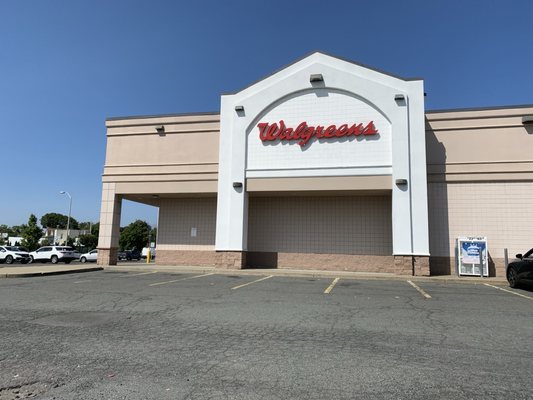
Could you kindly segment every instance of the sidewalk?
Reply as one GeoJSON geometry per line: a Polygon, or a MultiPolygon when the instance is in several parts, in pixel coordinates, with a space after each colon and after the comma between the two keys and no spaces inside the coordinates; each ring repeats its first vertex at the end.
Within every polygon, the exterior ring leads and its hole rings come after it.
{"type": "Polygon", "coordinates": [[[23,265],[4,267],[0,267],[0,278],[36,277],[34,276],[52,275],[72,273],[77,273],[103,270],[102,266],[81,264],[68,265],[62,264],[63,265],[56,264],[54,265],[37,265],[35,266],[23,265]]]}
{"type": "Polygon", "coordinates": [[[400,280],[446,282],[477,284],[482,283],[492,283],[507,284],[505,277],[490,277],[486,278],[466,276],[462,277],[453,275],[433,276],[428,277],[404,275],[398,275],[390,273],[384,273],[314,270],[292,269],[221,269],[213,267],[189,266],[178,266],[138,263],[121,263],[115,266],[100,266],[93,264],[46,265],[28,266],[0,267],[0,278],[34,277],[38,276],[60,274],[89,272],[102,270],[128,272],[146,272],[153,271],[177,274],[181,273],[204,274],[210,273],[230,275],[240,275],[263,276],[268,275],[294,277],[323,278],[336,278],[370,280],[400,280]]]}
{"type": "Polygon", "coordinates": [[[242,275],[263,276],[267,275],[280,276],[319,278],[336,278],[370,280],[395,280],[428,281],[444,282],[465,283],[502,283],[507,284],[507,280],[503,277],[480,277],[448,275],[424,277],[422,276],[398,275],[391,273],[358,272],[346,271],[307,270],[299,269],[271,269],[267,268],[247,269],[222,269],[213,267],[187,266],[176,266],[152,264],[140,263],[124,263],[114,266],[105,266],[104,269],[108,271],[137,272],[147,272],[152,271],[170,273],[186,273],[205,274],[210,273],[230,275],[242,275]]]}

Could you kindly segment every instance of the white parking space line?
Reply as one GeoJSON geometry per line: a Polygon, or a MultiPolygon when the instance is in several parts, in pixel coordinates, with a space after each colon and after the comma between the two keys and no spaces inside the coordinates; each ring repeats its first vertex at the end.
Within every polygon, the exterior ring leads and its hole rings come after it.
{"type": "Polygon", "coordinates": [[[153,274],[157,273],[159,271],[149,271],[151,272],[146,272],[134,274],[129,274],[122,276],[125,277],[132,277],[144,275],[153,274]]]}
{"type": "Polygon", "coordinates": [[[233,290],[241,288],[252,284],[255,283],[268,279],[273,277],[273,275],[272,275],[265,277],[255,280],[254,281],[239,285],[231,288],[231,290],[233,290]]]}
{"type": "Polygon", "coordinates": [[[533,297],[527,296],[520,293],[513,292],[513,291],[496,286],[486,283],[484,283],[484,285],[509,293],[515,295],[531,300],[533,300],[533,297]]]}
{"type": "Polygon", "coordinates": [[[214,275],[214,273],[207,273],[209,274],[195,275],[197,276],[188,277],[172,280],[161,282],[160,282],[149,284],[149,286],[155,286],[167,284],[176,282],[188,280],[193,279],[214,275]]]}
{"type": "Polygon", "coordinates": [[[411,281],[409,280],[406,281],[412,286],[420,293],[426,298],[429,299],[432,297],[417,285],[411,281]]]}
{"type": "Polygon", "coordinates": [[[335,278],[329,286],[324,290],[324,294],[329,294],[340,279],[341,278],[337,278],[339,277],[335,278]]]}
{"type": "Polygon", "coordinates": [[[81,280],[79,281],[75,281],[72,283],[77,284],[83,283],[90,282],[91,282],[91,280],[81,280]]]}

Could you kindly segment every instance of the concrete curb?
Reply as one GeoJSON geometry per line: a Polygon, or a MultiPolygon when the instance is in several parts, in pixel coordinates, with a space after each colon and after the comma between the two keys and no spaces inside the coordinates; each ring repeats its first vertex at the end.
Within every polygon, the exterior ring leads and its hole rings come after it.
{"type": "Polygon", "coordinates": [[[50,275],[56,275],[78,273],[100,271],[104,269],[103,267],[92,267],[90,268],[76,268],[56,270],[42,271],[15,272],[11,273],[5,273],[0,270],[0,278],[17,278],[34,277],[50,275]]]}
{"type": "Polygon", "coordinates": [[[220,269],[213,267],[177,266],[168,266],[153,264],[147,264],[143,265],[104,266],[105,271],[138,272],[147,272],[154,271],[174,274],[187,273],[213,273],[223,275],[239,275],[262,276],[268,275],[294,277],[323,278],[333,278],[338,277],[342,279],[379,280],[408,280],[420,282],[462,283],[469,284],[496,283],[507,283],[506,279],[501,277],[491,277],[485,278],[477,277],[439,276],[432,276],[428,277],[405,275],[398,275],[387,273],[375,273],[340,271],[303,270],[253,269],[220,269]]]}
{"type": "Polygon", "coordinates": [[[387,273],[375,273],[344,271],[335,271],[284,269],[220,269],[213,267],[189,266],[177,266],[150,264],[126,264],[117,266],[73,267],[65,269],[43,266],[40,270],[35,267],[8,267],[14,271],[5,273],[0,267],[0,278],[14,278],[33,277],[99,271],[104,270],[122,272],[147,272],[154,271],[174,274],[187,273],[203,274],[212,273],[223,275],[236,275],[263,276],[267,275],[293,277],[322,278],[335,278],[359,280],[400,280],[404,281],[453,283],[472,284],[494,283],[499,284],[507,284],[506,278],[499,277],[479,278],[481,277],[434,276],[424,277],[420,276],[398,275],[387,273]],[[33,270],[25,270],[29,268],[33,270]]]}

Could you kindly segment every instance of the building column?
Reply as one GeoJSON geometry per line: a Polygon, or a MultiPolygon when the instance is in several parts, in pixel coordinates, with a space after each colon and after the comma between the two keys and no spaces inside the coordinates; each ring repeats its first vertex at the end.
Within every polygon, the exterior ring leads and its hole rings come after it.
{"type": "Polygon", "coordinates": [[[120,223],[122,199],[120,195],[115,194],[115,183],[103,183],[99,234],[98,247],[98,254],[97,265],[116,265],[118,260],[118,244],[120,232],[120,223]]]}
{"type": "Polygon", "coordinates": [[[392,151],[393,171],[392,207],[393,229],[393,250],[395,269],[396,274],[429,275],[429,247],[426,158],[424,112],[423,81],[414,81],[409,83],[411,92],[404,95],[404,100],[398,102],[397,114],[393,128],[393,147],[392,151]]]}
{"type": "Polygon", "coordinates": [[[248,224],[248,194],[246,190],[246,120],[243,114],[236,114],[235,105],[226,96],[222,96],[219,154],[219,168],[217,202],[217,215],[215,248],[217,253],[216,268],[244,268],[246,264],[247,236],[248,224]]]}

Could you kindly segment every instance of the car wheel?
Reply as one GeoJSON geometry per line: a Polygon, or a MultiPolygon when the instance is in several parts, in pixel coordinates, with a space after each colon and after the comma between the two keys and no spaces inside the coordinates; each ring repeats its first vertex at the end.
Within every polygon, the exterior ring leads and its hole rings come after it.
{"type": "Polygon", "coordinates": [[[13,264],[14,259],[13,258],[11,255],[8,255],[5,259],[5,263],[8,264],[13,264]]]}
{"type": "Polygon", "coordinates": [[[518,278],[518,274],[515,268],[510,266],[507,272],[507,279],[511,288],[515,288],[517,287],[519,282],[518,278]]]}
{"type": "Polygon", "coordinates": [[[30,257],[29,263],[33,263],[34,262],[34,258],[35,257],[31,256],[30,257]]]}
{"type": "Polygon", "coordinates": [[[86,257],[81,257],[80,262],[82,263],[86,263],[87,261],[86,257]]]}
{"type": "Polygon", "coordinates": [[[58,257],[55,255],[53,255],[50,260],[52,263],[53,264],[57,264],[58,262],[58,257]]]}

